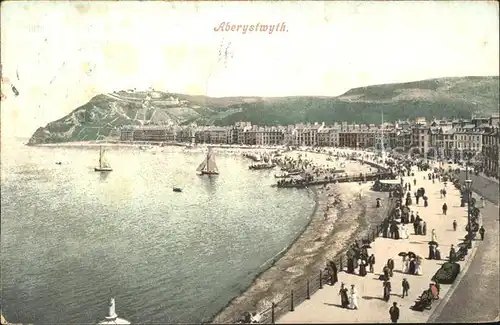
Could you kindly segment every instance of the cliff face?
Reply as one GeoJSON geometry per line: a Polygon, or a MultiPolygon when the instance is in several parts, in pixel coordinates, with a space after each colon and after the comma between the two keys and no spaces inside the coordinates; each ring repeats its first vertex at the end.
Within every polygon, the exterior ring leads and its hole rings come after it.
{"type": "Polygon", "coordinates": [[[44,143],[52,143],[74,141],[97,140],[107,138],[122,125],[140,125],[150,123],[156,123],[176,125],[185,121],[200,116],[198,110],[203,111],[190,103],[159,92],[154,93],[154,97],[145,93],[135,92],[120,92],[116,93],[99,95],[93,98],[89,102],[73,111],[64,117],[37,129],[27,144],[33,145],[44,143]]]}
{"type": "Polygon", "coordinates": [[[499,99],[499,77],[462,77],[435,79],[396,84],[378,85],[353,89],[338,97],[289,97],[275,98],[241,97],[215,98],[158,92],[138,92],[130,90],[95,96],[87,103],[62,118],[36,130],[28,144],[52,143],[103,139],[113,134],[121,125],[141,125],[150,123],[159,124],[181,125],[191,122],[202,124],[231,125],[238,121],[246,121],[261,125],[282,125],[306,122],[320,122],[331,123],[337,121],[365,123],[379,123],[382,109],[387,121],[419,117],[434,118],[469,118],[473,112],[478,115],[489,115],[498,111],[499,99]]]}

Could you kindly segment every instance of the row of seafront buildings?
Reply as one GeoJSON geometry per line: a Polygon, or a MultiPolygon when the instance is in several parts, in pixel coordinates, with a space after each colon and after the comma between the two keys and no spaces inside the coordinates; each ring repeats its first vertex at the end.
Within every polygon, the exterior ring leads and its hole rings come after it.
{"type": "Polygon", "coordinates": [[[172,142],[185,142],[198,143],[254,145],[261,146],[270,145],[343,147],[358,148],[394,149],[405,152],[410,151],[416,153],[442,157],[456,158],[460,155],[459,159],[464,160],[479,156],[485,171],[489,174],[499,177],[499,115],[487,117],[473,117],[467,120],[437,120],[427,121],[421,117],[413,121],[401,121],[376,125],[337,123],[328,126],[323,123],[289,125],[285,126],[259,126],[246,122],[238,122],[231,126],[222,127],[189,125],[184,127],[156,125],[136,126],[125,126],[120,131],[121,141],[172,142]]]}

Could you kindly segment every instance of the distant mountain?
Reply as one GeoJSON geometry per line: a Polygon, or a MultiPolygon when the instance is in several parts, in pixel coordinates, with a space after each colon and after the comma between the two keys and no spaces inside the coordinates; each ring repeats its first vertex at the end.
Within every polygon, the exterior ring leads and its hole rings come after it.
{"type": "Polygon", "coordinates": [[[203,96],[194,96],[156,91],[150,92],[122,91],[95,96],[89,102],[62,118],[36,130],[28,143],[32,144],[101,139],[110,136],[117,127],[124,125],[162,124],[179,125],[195,122],[199,125],[231,125],[238,121],[248,121],[260,125],[284,125],[305,122],[320,122],[331,123],[337,121],[365,123],[379,123],[382,109],[386,121],[394,121],[400,119],[411,119],[422,116],[428,118],[469,118],[473,113],[477,115],[490,115],[498,111],[499,103],[499,76],[493,77],[463,77],[434,79],[405,83],[377,85],[352,89],[342,95],[335,97],[284,97],[272,98],[250,97],[236,97],[214,98],[203,96]]]}

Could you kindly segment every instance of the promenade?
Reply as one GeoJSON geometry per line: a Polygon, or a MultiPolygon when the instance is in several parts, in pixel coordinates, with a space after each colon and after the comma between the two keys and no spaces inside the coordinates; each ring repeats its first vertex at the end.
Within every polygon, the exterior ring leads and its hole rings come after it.
{"type": "MultiPolygon", "coordinates": [[[[427,236],[413,236],[413,229],[409,224],[410,235],[408,239],[395,240],[386,238],[378,238],[370,245],[369,254],[374,254],[376,259],[375,274],[369,273],[364,277],[344,272],[338,274],[339,282],[333,286],[325,285],[323,289],[316,292],[310,299],[295,307],[295,311],[283,315],[277,322],[282,324],[289,323],[355,323],[359,322],[372,323],[391,322],[388,311],[393,302],[397,302],[400,309],[400,317],[399,322],[408,323],[426,323],[432,312],[427,310],[423,312],[414,311],[410,309],[421,293],[429,287],[430,279],[440,267],[444,260],[428,260],[428,243],[431,239],[431,230],[435,229],[441,252],[442,259],[446,259],[452,243],[456,246],[465,235],[465,227],[467,223],[467,215],[466,208],[460,208],[460,192],[454,188],[452,183],[448,181],[446,198],[440,198],[440,191],[445,185],[437,181],[433,184],[431,180],[422,180],[429,172],[417,172],[414,166],[415,177],[409,177],[404,177],[405,182],[412,183],[412,191],[420,187],[424,187],[429,198],[429,206],[424,208],[422,200],[417,207],[414,201],[410,208],[413,212],[418,213],[427,224],[427,236]],[[401,273],[402,258],[397,253],[411,251],[423,257],[422,269],[424,274],[420,276],[401,273]],[[390,257],[395,260],[395,275],[391,278],[392,288],[391,298],[388,303],[382,300],[382,281],[378,280],[378,276],[382,273],[382,268],[390,257]],[[338,293],[342,281],[349,290],[352,283],[356,286],[358,298],[359,310],[354,310],[340,308],[340,297],[338,293]],[[409,297],[401,298],[401,283],[403,278],[407,278],[410,284],[409,297]],[[448,205],[448,215],[444,216],[441,209],[444,202],[448,205]],[[452,221],[457,220],[457,231],[452,230],[452,221]],[[413,185],[413,178],[417,180],[416,186],[413,185]]],[[[445,296],[449,289],[450,285],[441,285],[441,297],[445,296]]],[[[460,262],[462,269],[465,262],[460,262]]],[[[439,301],[432,304],[435,307],[439,301]]]]}
{"type": "MultiPolygon", "coordinates": [[[[499,188],[497,180],[480,176],[472,175],[472,188],[491,202],[486,202],[486,207],[481,209],[482,223],[486,230],[485,240],[477,243],[477,251],[470,264],[469,268],[448,299],[445,305],[434,312],[429,321],[435,323],[452,323],[459,322],[464,323],[491,322],[498,319],[500,312],[500,303],[498,298],[500,294],[500,263],[498,255],[500,245],[499,240],[499,188]]],[[[463,172],[460,179],[466,179],[463,172]]]]}

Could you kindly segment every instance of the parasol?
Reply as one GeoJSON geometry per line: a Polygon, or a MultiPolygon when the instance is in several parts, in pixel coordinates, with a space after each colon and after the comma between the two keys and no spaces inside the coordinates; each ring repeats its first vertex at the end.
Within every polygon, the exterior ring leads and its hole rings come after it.
{"type": "Polygon", "coordinates": [[[368,244],[364,244],[360,247],[365,249],[369,249],[372,247],[368,244]]]}
{"type": "Polygon", "coordinates": [[[405,257],[409,254],[406,252],[400,252],[398,255],[398,256],[405,257]]]}
{"type": "Polygon", "coordinates": [[[427,244],[431,245],[438,246],[438,243],[435,241],[431,241],[427,244]]]}

